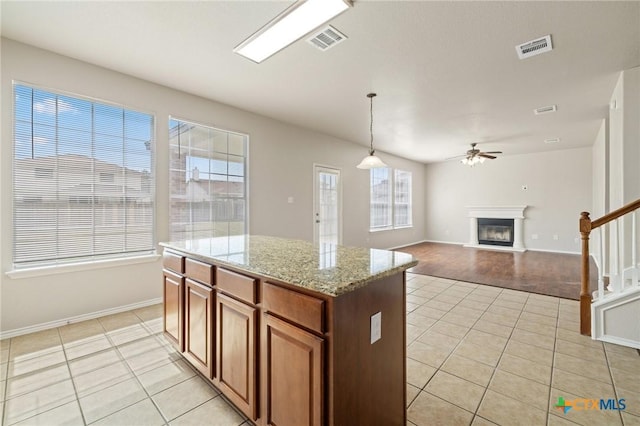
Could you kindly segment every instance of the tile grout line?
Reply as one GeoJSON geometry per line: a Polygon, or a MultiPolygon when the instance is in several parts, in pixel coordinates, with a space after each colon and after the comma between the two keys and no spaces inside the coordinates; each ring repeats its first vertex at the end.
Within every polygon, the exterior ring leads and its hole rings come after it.
{"type": "MultiPolygon", "coordinates": [[[[527,296],[524,303],[519,315],[514,324],[507,340],[504,347],[499,356],[495,366],[493,370],[482,395],[480,398],[472,419],[472,423],[476,417],[484,418],[478,414],[479,409],[483,402],[488,391],[492,381],[494,377],[507,346],[510,340],[516,325],[520,318],[528,300],[530,296],[527,296]]],[[[501,291],[491,304],[490,307],[494,303],[498,296],[504,292],[501,291]]],[[[492,420],[486,419],[490,421],[492,420]]]]}
{"type": "MultiPolygon", "coordinates": [[[[146,399],[149,399],[164,421],[165,426],[169,424],[169,419],[168,421],[147,390],[140,381],[137,374],[129,364],[117,345],[115,345],[104,326],[99,320],[100,324],[105,331],[105,335],[121,360],[127,369],[131,374],[146,396],[146,399]]],[[[95,419],[96,422],[107,417],[122,411],[144,400],[142,399],[113,412],[99,419],[95,419]]],[[[155,336],[152,331],[148,329],[141,318],[133,311],[129,311],[139,320],[145,330],[150,332],[150,335],[153,336],[156,341],[155,336]]],[[[141,339],[136,339],[133,341],[124,343],[131,343],[141,339]]],[[[148,337],[146,336],[142,338],[148,337]]]]}
{"type": "Polygon", "coordinates": [[[60,339],[61,344],[67,370],[69,374],[69,379],[71,382],[74,392],[75,397],[75,401],[77,405],[84,425],[88,425],[81,405],[79,396],[75,382],[70,368],[69,361],[67,355],[66,350],[62,336],[60,332],[60,326],[56,330],[60,339]]]}
{"type": "MultiPolygon", "coordinates": [[[[104,331],[104,336],[108,341],[111,346],[109,350],[111,349],[115,350],[115,352],[119,360],[122,362],[129,372],[140,386],[150,400],[150,398],[146,390],[139,381],[135,373],[130,367],[126,360],[118,348],[115,344],[108,332],[100,320],[100,318],[96,318],[98,322],[104,331]]],[[[138,403],[144,399],[136,401],[111,413],[96,419],[90,423],[98,422],[103,419],[126,409],[138,403]]],[[[130,379],[123,379],[123,380],[106,387],[105,388],[87,395],[88,396],[116,386],[130,379]]],[[[78,398],[78,402],[84,419],[84,411],[80,403],[80,398],[78,398]]],[[[134,313],[134,314],[139,320],[139,317],[134,313]]],[[[160,411],[160,413],[164,420],[164,417],[160,411]]],[[[165,425],[169,422],[165,421],[165,425]]],[[[134,312],[132,311],[125,311],[128,312],[134,312]]],[[[91,371],[97,371],[97,369],[91,371]]],[[[85,420],[85,426],[87,423],[85,420]]]]}
{"type": "MultiPolygon", "coordinates": [[[[602,344],[601,342],[604,353],[608,372],[611,379],[611,382],[614,393],[614,397],[616,398],[616,403],[617,403],[619,396],[617,387],[616,387],[612,371],[611,370],[611,366],[609,362],[609,358],[608,353],[606,347],[603,342],[602,344]]],[[[621,424],[624,425],[624,420],[622,416],[622,410],[618,410],[618,414],[620,418],[621,424]]]]}
{"type": "Polygon", "coordinates": [[[552,363],[550,373],[550,377],[549,388],[547,398],[547,415],[546,422],[547,426],[549,426],[550,420],[552,415],[551,410],[551,403],[552,405],[551,397],[553,386],[553,380],[555,372],[555,368],[556,358],[557,352],[556,352],[558,336],[558,331],[560,319],[560,309],[558,306],[558,316],[556,320],[555,330],[553,344],[553,350],[552,363]]]}
{"type": "MultiPolygon", "coordinates": [[[[12,397],[11,399],[16,399],[46,388],[50,386],[59,384],[65,382],[66,380],[70,380],[76,396],[76,402],[79,404],[76,391],[68,365],[66,355],[60,334],[58,329],[59,327],[54,328],[60,340],[60,344],[65,361],[45,367],[36,369],[32,371],[14,376],[10,378],[8,377],[10,357],[7,361],[7,369],[5,385],[5,398],[3,402],[4,406],[3,421],[1,424],[8,424],[6,419],[7,413],[6,406],[6,402],[8,402],[9,398],[7,398],[8,384],[9,380],[13,380],[20,377],[35,374],[40,370],[43,370],[59,366],[66,365],[69,372],[69,379],[60,379],[46,385],[12,397]]],[[[29,415],[23,419],[9,423],[12,424],[20,423],[61,407],[71,402],[61,403],[36,414],[29,415]]],[[[83,422],[86,426],[86,423],[83,416],[83,422]]],[[[12,341],[9,345],[12,346],[12,341]]],[[[15,359],[13,362],[15,365],[15,359]]]]}
{"type": "MultiPolygon", "coordinates": [[[[426,384],[421,388],[419,392],[425,391],[431,395],[443,399],[433,394],[425,390],[428,385],[436,374],[440,371],[444,371],[444,373],[450,374],[443,370],[440,369],[453,354],[458,346],[461,344],[464,339],[478,322],[482,318],[482,314],[469,328],[465,334],[461,337],[458,343],[451,351],[448,356],[447,356],[436,370],[434,374],[430,377],[426,384]]],[[[480,401],[474,412],[471,419],[472,423],[477,414],[478,409],[488,389],[489,384],[488,383],[484,390],[482,397],[481,395],[480,401]]],[[[479,284],[477,284],[472,291],[468,293],[458,302],[451,308],[446,312],[449,313],[457,306],[471,294],[475,290],[478,288],[479,284]]],[[[499,295],[503,294],[505,289],[501,289],[494,298],[492,303],[486,308],[482,312],[484,315],[488,310],[499,296],[499,295]]],[[[432,300],[446,290],[454,286],[456,281],[455,281],[441,291],[435,296],[428,300],[432,300]]],[[[427,331],[431,330],[437,322],[442,320],[442,317],[436,321],[436,323],[432,324],[425,332],[421,334],[422,337],[427,331]]],[[[506,340],[505,346],[502,350],[501,354],[498,360],[498,364],[501,358],[507,343],[508,343],[509,339],[506,340]]],[[[464,408],[459,406],[448,401],[447,402],[468,412],[470,412],[464,408]]],[[[497,367],[497,363],[491,376],[489,382],[490,382],[497,367]]],[[[452,374],[454,376],[466,381],[470,381],[466,379],[452,374]]],[[[522,309],[524,309],[524,303],[523,307],[520,312],[519,318],[522,313],[522,309]]],[[[459,324],[452,323],[451,324],[457,325],[459,324]]],[[[420,336],[414,340],[415,342],[420,336]]],[[[414,402],[417,397],[417,395],[414,399],[414,402]]],[[[513,333],[514,326],[511,333],[513,333]]],[[[494,334],[485,332],[483,332],[489,334],[494,334]]],[[[481,331],[480,329],[476,331],[481,331]]],[[[503,337],[499,336],[495,335],[498,337],[503,337]]],[[[445,322],[449,323],[446,320],[445,322]]],[[[447,400],[442,399],[445,401],[447,400]]],[[[527,298],[528,301],[528,295],[527,298]]],[[[509,293],[504,293],[507,294],[509,293]]],[[[495,305],[498,306],[500,305],[495,305]]],[[[439,333],[442,334],[444,333],[439,333]]],[[[469,382],[472,383],[474,382],[469,382]]]]}
{"type": "Polygon", "coordinates": [[[7,414],[6,405],[8,386],[9,361],[11,357],[12,338],[10,338],[8,344],[9,342],[9,347],[7,350],[7,368],[4,376],[4,392],[2,402],[2,415],[0,418],[0,424],[4,425],[6,422],[5,418],[7,414]]]}

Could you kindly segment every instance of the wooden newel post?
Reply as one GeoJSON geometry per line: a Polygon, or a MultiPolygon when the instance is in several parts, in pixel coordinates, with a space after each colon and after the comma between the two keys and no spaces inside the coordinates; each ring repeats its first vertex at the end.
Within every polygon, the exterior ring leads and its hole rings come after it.
{"type": "Polygon", "coordinates": [[[581,212],[579,224],[582,242],[581,275],[580,311],[580,332],[584,335],[591,335],[591,308],[592,296],[589,289],[590,276],[589,265],[590,258],[589,249],[589,237],[591,230],[591,220],[589,216],[589,212],[581,212]]]}

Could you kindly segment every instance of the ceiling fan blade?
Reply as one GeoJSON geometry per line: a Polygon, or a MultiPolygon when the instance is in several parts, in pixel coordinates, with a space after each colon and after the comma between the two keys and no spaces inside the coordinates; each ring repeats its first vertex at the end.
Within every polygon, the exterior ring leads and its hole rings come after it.
{"type": "Polygon", "coordinates": [[[485,152],[482,153],[486,154],[502,154],[502,152],[500,151],[489,151],[485,152]]]}
{"type": "Polygon", "coordinates": [[[489,155],[486,153],[481,153],[477,155],[480,157],[482,157],[490,159],[496,159],[497,157],[490,155],[489,155]]]}
{"type": "Polygon", "coordinates": [[[461,158],[469,156],[466,154],[462,154],[464,155],[460,155],[451,157],[445,159],[445,161],[461,158]]]}

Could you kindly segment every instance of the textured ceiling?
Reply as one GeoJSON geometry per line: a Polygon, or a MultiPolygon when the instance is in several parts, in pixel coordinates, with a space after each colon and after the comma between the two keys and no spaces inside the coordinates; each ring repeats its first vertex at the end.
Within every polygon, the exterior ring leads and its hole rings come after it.
{"type": "Polygon", "coordinates": [[[478,2],[362,1],[330,22],[349,39],[324,53],[302,40],[257,65],[231,52],[234,47],[287,7],[291,2],[256,1],[96,2],[1,2],[2,36],[280,120],[368,146],[369,140],[369,101],[365,95],[373,90],[379,94],[374,103],[374,133],[376,149],[419,161],[432,162],[463,153],[473,141],[483,150],[503,150],[506,155],[592,145],[602,118],[607,117],[609,100],[620,71],[640,65],[640,2],[573,2],[478,2]],[[518,59],[514,46],[548,34],[552,36],[554,51],[524,60],[518,59]],[[532,109],[557,103],[557,113],[535,116],[532,109]],[[562,138],[559,144],[544,144],[544,138],[562,138]]]}

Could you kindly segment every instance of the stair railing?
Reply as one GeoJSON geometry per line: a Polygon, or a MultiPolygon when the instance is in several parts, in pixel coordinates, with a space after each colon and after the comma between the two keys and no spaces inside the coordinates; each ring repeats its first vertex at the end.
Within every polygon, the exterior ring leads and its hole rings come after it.
{"type": "Polygon", "coordinates": [[[580,310],[580,332],[584,335],[591,335],[591,313],[592,295],[589,288],[590,278],[590,263],[589,240],[591,231],[597,228],[600,232],[599,239],[600,246],[597,255],[599,259],[598,272],[598,300],[602,300],[605,296],[604,279],[605,266],[607,261],[606,238],[608,230],[609,239],[610,261],[609,285],[607,289],[614,294],[624,291],[626,277],[629,276],[632,285],[639,286],[639,276],[637,253],[637,211],[640,207],[640,199],[639,199],[605,215],[598,219],[592,221],[589,216],[589,212],[581,212],[579,226],[582,242],[581,277],[580,310]],[[621,221],[622,217],[631,213],[631,262],[632,266],[628,270],[624,268],[625,251],[624,227],[621,221]]]}

